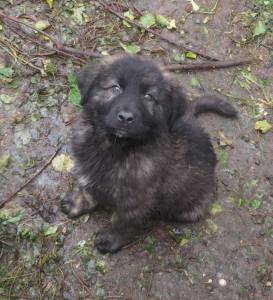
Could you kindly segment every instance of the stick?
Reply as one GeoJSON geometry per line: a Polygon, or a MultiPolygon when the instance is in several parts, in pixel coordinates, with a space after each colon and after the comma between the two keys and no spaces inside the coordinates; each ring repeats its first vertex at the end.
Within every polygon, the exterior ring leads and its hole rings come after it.
{"type": "Polygon", "coordinates": [[[142,24],[130,20],[117,12],[107,5],[107,4],[100,0],[94,0],[103,8],[119,18],[140,29],[142,29],[160,38],[160,39],[165,41],[179,48],[181,48],[187,51],[190,51],[195,53],[202,57],[207,59],[209,60],[218,61],[219,59],[208,55],[192,47],[179,43],[164,36],[163,36],[159,33],[149,28],[144,27],[142,24]]]}
{"type": "Polygon", "coordinates": [[[45,47],[49,48],[53,50],[60,51],[64,54],[71,54],[82,57],[88,57],[99,58],[103,55],[90,51],[84,51],[77,49],[69,47],[64,46],[63,44],[54,38],[54,37],[42,30],[37,29],[31,25],[20,20],[18,18],[6,15],[4,13],[0,12],[0,18],[5,24],[5,19],[7,19],[16,23],[26,26],[39,33],[46,36],[47,37],[51,40],[55,47],[49,47],[46,45],[42,45],[45,47]]]}
{"type": "Polygon", "coordinates": [[[61,148],[61,146],[60,145],[57,149],[46,162],[42,167],[42,168],[35,172],[26,182],[13,193],[5,200],[0,203],[0,208],[4,207],[8,202],[9,202],[22,190],[30,183],[49,165],[60,150],[61,148]]]}
{"type": "Polygon", "coordinates": [[[225,68],[249,64],[252,62],[252,59],[248,58],[250,59],[235,60],[225,61],[219,61],[204,63],[184,64],[171,64],[164,67],[169,71],[183,71],[202,70],[207,70],[225,68]]]}

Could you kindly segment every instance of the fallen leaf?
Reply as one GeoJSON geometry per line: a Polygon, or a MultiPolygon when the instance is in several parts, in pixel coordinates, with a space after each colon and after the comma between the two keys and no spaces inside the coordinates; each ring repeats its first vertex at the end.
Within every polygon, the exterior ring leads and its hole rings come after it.
{"type": "Polygon", "coordinates": [[[130,20],[131,20],[131,21],[135,19],[134,15],[133,15],[132,11],[129,10],[125,12],[124,15],[126,17],[130,20]]]}
{"type": "Polygon", "coordinates": [[[72,10],[72,14],[71,17],[74,22],[78,25],[84,25],[85,23],[84,13],[85,11],[85,7],[81,2],[76,8],[75,6],[72,10]]]}
{"type": "Polygon", "coordinates": [[[266,133],[272,129],[272,125],[266,120],[261,120],[263,121],[257,121],[255,124],[255,129],[259,131],[264,134],[265,133],[266,133]]]}
{"type": "Polygon", "coordinates": [[[267,28],[264,22],[260,20],[256,25],[254,29],[253,35],[254,37],[257,36],[261,35],[265,33],[266,33],[267,29],[267,28]]]}
{"type": "Polygon", "coordinates": [[[233,142],[232,140],[227,138],[224,134],[225,133],[221,131],[217,132],[219,133],[219,145],[222,146],[231,146],[233,142]]]}
{"type": "Polygon", "coordinates": [[[195,12],[199,10],[200,8],[198,4],[193,0],[188,0],[188,2],[190,2],[192,6],[193,11],[195,11],[195,12]]]}
{"type": "Polygon", "coordinates": [[[213,216],[217,215],[223,211],[223,209],[221,205],[217,203],[213,203],[211,206],[210,212],[212,216],[213,214],[213,216]]]}
{"type": "Polygon", "coordinates": [[[54,7],[53,6],[53,4],[54,0],[46,0],[47,3],[50,8],[54,7]]]}
{"type": "Polygon", "coordinates": [[[12,80],[13,74],[14,72],[12,68],[8,67],[7,68],[5,67],[0,67],[0,82],[11,82],[12,80]]]}
{"type": "Polygon", "coordinates": [[[141,48],[138,46],[134,44],[126,45],[120,42],[121,47],[126,51],[124,52],[126,52],[130,54],[135,54],[139,52],[140,52],[141,48]]]}
{"type": "Polygon", "coordinates": [[[58,229],[58,225],[53,225],[55,226],[50,226],[45,228],[43,231],[43,232],[45,236],[49,236],[54,234],[56,233],[58,229]]]}
{"type": "Polygon", "coordinates": [[[1,94],[0,97],[0,101],[6,104],[10,104],[14,102],[15,101],[15,97],[10,96],[6,94],[1,94]]]}
{"type": "Polygon", "coordinates": [[[189,243],[189,239],[185,238],[182,238],[179,243],[180,246],[184,246],[189,243]]]}
{"type": "Polygon", "coordinates": [[[1,155],[0,156],[0,173],[1,173],[5,170],[9,163],[10,159],[10,154],[6,153],[5,153],[1,155]]]}
{"type": "Polygon", "coordinates": [[[72,73],[68,75],[68,78],[70,89],[68,97],[68,101],[75,105],[76,106],[81,106],[81,94],[77,85],[76,77],[75,74],[72,73]]]}
{"type": "Polygon", "coordinates": [[[169,20],[165,17],[162,15],[158,14],[157,16],[156,14],[156,20],[159,25],[163,27],[166,27],[168,29],[172,29],[176,28],[176,24],[174,19],[170,20],[169,20]]]}
{"type": "Polygon", "coordinates": [[[207,224],[207,230],[208,228],[207,232],[210,233],[215,234],[217,232],[218,228],[217,224],[216,224],[210,219],[208,219],[206,220],[207,224]]]}
{"type": "Polygon", "coordinates": [[[139,21],[145,28],[149,28],[156,24],[156,19],[154,15],[150,13],[148,13],[140,17],[139,21]]]}
{"type": "Polygon", "coordinates": [[[186,57],[190,59],[196,59],[197,58],[197,54],[191,51],[187,51],[186,53],[186,57]]]}
{"type": "Polygon", "coordinates": [[[41,21],[37,21],[34,26],[35,28],[40,30],[44,30],[50,27],[50,23],[46,20],[39,20],[41,21]]]}
{"type": "Polygon", "coordinates": [[[177,53],[174,58],[175,61],[179,63],[185,60],[185,56],[184,53],[180,54],[181,53],[177,53]]]}
{"type": "Polygon", "coordinates": [[[68,172],[73,168],[74,164],[73,160],[67,155],[63,154],[60,154],[53,159],[52,164],[54,169],[60,172],[68,172]]]}
{"type": "Polygon", "coordinates": [[[41,74],[45,76],[46,75],[55,75],[57,73],[57,69],[56,65],[52,63],[51,59],[46,59],[44,60],[43,61],[44,68],[43,71],[44,74],[41,74]]]}
{"type": "Polygon", "coordinates": [[[191,78],[191,86],[194,87],[200,87],[200,83],[198,79],[194,76],[191,78]]]}

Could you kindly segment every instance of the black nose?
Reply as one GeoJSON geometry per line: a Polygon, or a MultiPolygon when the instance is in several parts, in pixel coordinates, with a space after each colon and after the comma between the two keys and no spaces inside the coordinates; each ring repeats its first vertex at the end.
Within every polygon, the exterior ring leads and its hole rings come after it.
{"type": "Polygon", "coordinates": [[[123,122],[132,123],[134,119],[134,117],[132,113],[131,112],[121,111],[117,114],[117,119],[121,122],[123,122]]]}

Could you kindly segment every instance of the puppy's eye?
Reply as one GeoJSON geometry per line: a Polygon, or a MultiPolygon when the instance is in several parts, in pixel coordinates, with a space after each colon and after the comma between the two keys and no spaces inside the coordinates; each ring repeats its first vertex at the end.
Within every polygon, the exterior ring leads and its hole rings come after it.
{"type": "Polygon", "coordinates": [[[122,91],[119,85],[114,85],[109,88],[113,93],[115,95],[117,95],[121,93],[122,91]]]}
{"type": "Polygon", "coordinates": [[[157,103],[157,102],[154,96],[148,93],[146,95],[145,93],[144,99],[148,102],[150,102],[157,103]]]}

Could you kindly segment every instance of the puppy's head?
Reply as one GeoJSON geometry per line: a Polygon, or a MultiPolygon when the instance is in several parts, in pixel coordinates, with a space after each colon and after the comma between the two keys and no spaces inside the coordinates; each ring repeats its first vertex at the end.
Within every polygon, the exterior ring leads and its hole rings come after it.
{"type": "Polygon", "coordinates": [[[77,77],[78,85],[82,95],[82,103],[85,115],[97,125],[103,128],[107,133],[116,138],[123,139],[145,140],[145,139],[159,135],[161,130],[167,129],[171,128],[176,119],[183,115],[186,106],[185,99],[180,90],[172,85],[168,79],[160,69],[153,61],[137,56],[126,55],[112,58],[108,58],[103,60],[95,66],[90,66],[80,72],[77,77]]]}

